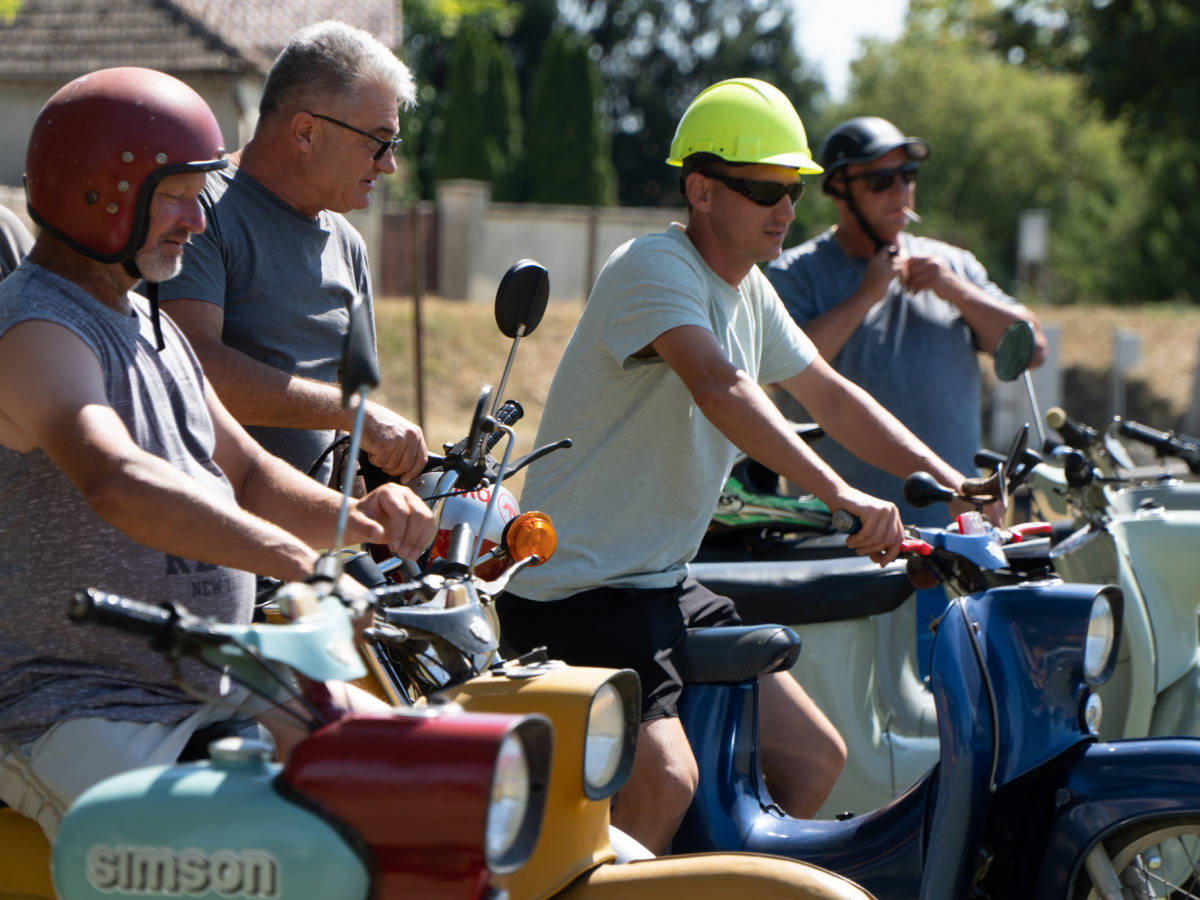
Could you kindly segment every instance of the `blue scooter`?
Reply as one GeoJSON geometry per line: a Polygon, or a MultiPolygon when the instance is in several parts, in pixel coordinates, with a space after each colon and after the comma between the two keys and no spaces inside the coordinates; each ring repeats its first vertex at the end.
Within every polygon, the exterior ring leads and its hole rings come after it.
{"type": "Polygon", "coordinates": [[[841,873],[884,899],[896,898],[1200,897],[1200,741],[1186,738],[1097,742],[1102,705],[1095,689],[1110,677],[1116,664],[1124,598],[1117,587],[1030,580],[1029,573],[994,568],[1003,537],[986,527],[973,536],[966,530],[918,529],[904,551],[912,577],[923,587],[937,579],[967,590],[950,601],[939,624],[933,650],[931,688],[936,702],[940,760],[906,792],[877,810],[827,821],[790,819],[772,801],[762,776],[758,754],[758,673],[790,668],[799,652],[798,638],[782,625],[702,630],[689,634],[682,672],[687,685],[679,712],[699,766],[699,789],[672,846],[672,851],[743,850],[794,857],[841,873]]]}

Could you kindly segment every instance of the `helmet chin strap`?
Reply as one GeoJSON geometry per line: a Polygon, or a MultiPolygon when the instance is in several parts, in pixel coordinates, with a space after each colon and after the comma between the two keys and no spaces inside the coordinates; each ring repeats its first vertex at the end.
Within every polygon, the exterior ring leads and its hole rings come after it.
{"type": "MultiPolygon", "coordinates": [[[[878,253],[886,247],[892,246],[892,244],[882,239],[868,221],[855,202],[852,194],[848,189],[845,193],[829,184],[826,191],[831,195],[844,200],[848,209],[854,216],[862,231],[874,245],[874,252],[878,253]]],[[[843,170],[842,174],[844,182],[845,175],[843,170]]]]}
{"type": "Polygon", "coordinates": [[[151,317],[156,343],[156,349],[159,353],[164,349],[165,345],[161,324],[159,297],[159,286],[157,282],[146,281],[137,264],[136,257],[130,257],[122,261],[122,265],[126,272],[133,278],[144,281],[146,286],[146,293],[151,306],[151,317]]]}

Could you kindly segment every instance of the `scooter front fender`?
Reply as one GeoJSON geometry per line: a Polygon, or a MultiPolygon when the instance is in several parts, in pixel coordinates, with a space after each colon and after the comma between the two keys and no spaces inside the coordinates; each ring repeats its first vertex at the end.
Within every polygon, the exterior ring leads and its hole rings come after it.
{"type": "Polygon", "coordinates": [[[1046,786],[1054,792],[1054,806],[1040,863],[1028,869],[1038,873],[1023,895],[1034,900],[1057,900],[1071,895],[1087,854],[1096,844],[1123,827],[1144,820],[1200,815],[1200,740],[1192,738],[1161,738],[1150,740],[1117,741],[1087,746],[1065,773],[1060,787],[1046,786]]]}

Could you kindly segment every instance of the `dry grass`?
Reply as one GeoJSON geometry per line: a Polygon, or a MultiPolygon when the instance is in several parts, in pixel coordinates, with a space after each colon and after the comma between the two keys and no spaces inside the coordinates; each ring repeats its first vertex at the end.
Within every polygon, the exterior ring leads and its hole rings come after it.
{"type": "MultiPolygon", "coordinates": [[[[1191,400],[1200,336],[1200,308],[1167,305],[1136,308],[1085,306],[1039,308],[1042,322],[1060,327],[1061,359],[1065,375],[1064,405],[1082,421],[1099,422],[1107,413],[1112,337],[1115,328],[1131,329],[1141,337],[1141,362],[1130,374],[1128,389],[1128,416],[1158,428],[1177,428],[1191,400]]],[[[464,436],[482,385],[499,383],[511,343],[496,330],[490,301],[446,301],[429,297],[422,304],[425,404],[424,426],[431,449],[464,436]]],[[[530,449],[552,375],[582,307],[572,303],[551,303],[537,332],[522,341],[503,397],[520,400],[527,414],[516,430],[519,438],[517,453],[530,449]]],[[[413,345],[413,303],[407,299],[384,299],[377,309],[383,381],[377,399],[409,417],[417,418],[413,345]]]]}

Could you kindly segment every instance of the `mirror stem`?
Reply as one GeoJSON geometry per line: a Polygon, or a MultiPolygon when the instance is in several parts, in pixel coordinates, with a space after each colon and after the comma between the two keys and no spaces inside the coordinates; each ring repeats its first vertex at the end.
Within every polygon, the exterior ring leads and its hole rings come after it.
{"type": "Polygon", "coordinates": [[[1027,368],[1023,370],[1023,378],[1031,407],[1032,413],[1039,440],[1039,450],[1045,451],[1047,438],[1045,430],[1034,390],[1032,378],[1030,370],[1027,368]]]}
{"type": "Polygon", "coordinates": [[[347,462],[343,479],[342,500],[339,511],[333,551],[339,551],[342,547],[348,515],[349,502],[353,492],[353,484],[356,473],[365,411],[365,400],[368,387],[364,385],[357,390],[358,402],[354,425],[350,435],[350,444],[345,458],[347,462]]]}
{"type": "Polygon", "coordinates": [[[494,417],[502,401],[503,392],[512,367],[520,340],[526,332],[525,324],[520,324],[517,328],[503,374],[498,387],[494,395],[493,404],[490,415],[494,417]]]}

